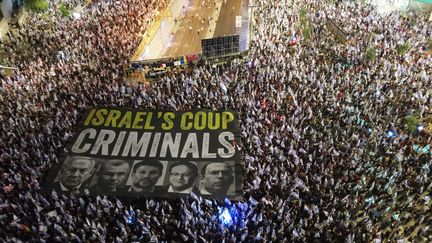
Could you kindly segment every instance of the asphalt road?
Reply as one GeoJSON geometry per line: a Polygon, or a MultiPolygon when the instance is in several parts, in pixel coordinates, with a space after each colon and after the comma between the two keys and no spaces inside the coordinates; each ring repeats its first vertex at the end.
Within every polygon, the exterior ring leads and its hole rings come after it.
{"type": "Polygon", "coordinates": [[[213,32],[213,37],[218,37],[235,34],[236,29],[235,24],[235,17],[239,12],[242,0],[216,0],[218,1],[222,1],[221,9],[216,9],[217,4],[215,0],[209,0],[205,1],[201,0],[190,0],[189,4],[185,11],[186,11],[184,18],[177,21],[182,21],[177,25],[179,26],[171,39],[169,46],[162,56],[163,57],[172,57],[190,54],[196,54],[201,52],[201,40],[208,37],[207,33],[213,32]],[[215,13],[215,11],[219,11],[219,16],[215,26],[211,25],[209,20],[215,13]]]}
{"type": "Polygon", "coordinates": [[[222,11],[220,13],[217,23],[215,31],[213,35],[215,37],[221,37],[230,35],[234,35],[236,33],[236,29],[235,22],[236,15],[239,15],[240,7],[242,0],[226,0],[226,2],[221,6],[222,11]]]}

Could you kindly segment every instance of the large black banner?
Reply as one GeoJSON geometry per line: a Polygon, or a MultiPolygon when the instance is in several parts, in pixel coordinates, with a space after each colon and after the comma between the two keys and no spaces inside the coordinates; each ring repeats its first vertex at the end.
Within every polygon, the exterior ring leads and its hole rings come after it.
{"type": "Polygon", "coordinates": [[[238,200],[242,194],[241,188],[242,168],[240,161],[240,154],[236,146],[239,142],[238,121],[238,116],[236,112],[224,110],[220,111],[197,110],[177,112],[161,110],[132,110],[116,108],[94,108],[87,111],[84,117],[79,123],[72,141],[68,144],[62,164],[54,168],[44,186],[44,191],[49,192],[53,189],[60,193],[74,192],[83,194],[87,193],[96,195],[175,197],[187,195],[191,192],[206,197],[220,199],[226,197],[238,200]]]}

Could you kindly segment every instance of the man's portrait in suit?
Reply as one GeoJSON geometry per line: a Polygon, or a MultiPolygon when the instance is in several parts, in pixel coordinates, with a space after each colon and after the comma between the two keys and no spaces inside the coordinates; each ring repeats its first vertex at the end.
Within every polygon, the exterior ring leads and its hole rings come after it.
{"type": "Polygon", "coordinates": [[[194,163],[185,161],[176,162],[171,165],[168,171],[169,182],[169,186],[165,190],[170,193],[179,193],[188,194],[193,190],[196,194],[199,189],[194,186],[194,182],[198,175],[198,168],[194,163]]]}
{"type": "Polygon", "coordinates": [[[121,159],[110,159],[108,160],[100,161],[96,169],[95,175],[97,176],[97,180],[96,184],[90,187],[89,190],[92,193],[97,194],[123,192],[127,192],[127,187],[125,184],[130,172],[130,164],[128,161],[121,159]]]}
{"type": "Polygon", "coordinates": [[[143,193],[156,192],[160,192],[162,188],[157,186],[155,186],[159,179],[162,175],[163,169],[163,164],[156,160],[146,160],[148,161],[143,161],[136,163],[133,167],[131,174],[132,184],[128,191],[131,192],[140,194],[143,193]]]}
{"type": "Polygon", "coordinates": [[[92,175],[94,171],[95,164],[95,160],[93,158],[81,156],[73,156],[66,160],[60,170],[58,177],[59,177],[59,181],[55,182],[53,186],[55,190],[60,192],[77,191],[83,191],[83,185],[92,175]]]}
{"type": "Polygon", "coordinates": [[[222,162],[211,162],[202,167],[201,172],[201,188],[200,193],[203,195],[211,195],[217,197],[222,197],[226,196],[227,192],[231,185],[234,181],[233,171],[231,167],[228,163],[222,162]]]}

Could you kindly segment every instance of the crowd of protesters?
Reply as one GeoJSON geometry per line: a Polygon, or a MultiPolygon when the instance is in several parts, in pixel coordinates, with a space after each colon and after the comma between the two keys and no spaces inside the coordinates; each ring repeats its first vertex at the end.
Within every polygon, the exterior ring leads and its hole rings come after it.
{"type": "Polygon", "coordinates": [[[0,89],[0,161],[1,165],[0,238],[8,242],[30,241],[55,242],[211,241],[216,242],[256,241],[291,242],[317,241],[356,242],[388,240],[432,241],[430,150],[418,151],[413,146],[426,147],[431,144],[431,135],[423,131],[407,132],[403,118],[413,113],[425,120],[432,111],[432,58],[426,52],[432,28],[426,17],[418,13],[379,15],[372,6],[341,3],[336,5],[323,1],[256,1],[254,25],[249,57],[236,59],[215,67],[207,63],[194,66],[184,72],[168,75],[148,86],[124,84],[124,73],[128,60],[157,11],[167,7],[168,0],[94,1],[85,7],[80,19],[62,17],[54,4],[46,18],[37,15],[29,17],[28,27],[11,34],[1,44],[8,53],[8,63],[18,68],[11,77],[2,77],[0,89]],[[58,195],[54,192],[50,195],[41,195],[41,184],[49,169],[60,162],[58,157],[71,137],[74,125],[86,108],[95,106],[116,106],[181,110],[194,108],[238,110],[240,114],[241,150],[244,160],[243,200],[238,202],[207,200],[193,194],[183,199],[123,199],[101,196],[58,195]],[[217,218],[219,206],[228,205],[236,209],[237,218],[230,227],[221,224],[217,218]],[[333,19],[348,35],[346,44],[339,43],[328,29],[327,18],[333,19]],[[306,11],[311,32],[307,39],[302,31],[298,14],[301,10],[306,11]],[[405,53],[399,53],[396,48],[407,42],[411,48],[405,53]],[[367,49],[375,49],[376,57],[368,58],[365,54],[367,49]]]}

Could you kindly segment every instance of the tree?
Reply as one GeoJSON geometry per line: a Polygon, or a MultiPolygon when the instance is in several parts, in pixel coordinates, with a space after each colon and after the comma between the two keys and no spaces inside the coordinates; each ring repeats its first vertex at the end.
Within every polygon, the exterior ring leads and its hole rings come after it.
{"type": "Polygon", "coordinates": [[[62,16],[65,17],[69,16],[70,15],[70,11],[69,10],[65,4],[61,3],[59,7],[59,9],[61,13],[62,16]]]}
{"type": "Polygon", "coordinates": [[[404,119],[405,125],[408,130],[411,134],[413,132],[418,128],[416,127],[420,124],[420,120],[416,115],[412,114],[407,116],[404,119]]]}
{"type": "Polygon", "coordinates": [[[25,4],[26,8],[34,12],[39,13],[43,12],[47,10],[48,10],[49,4],[50,3],[46,0],[25,0],[25,4]]]}
{"type": "Polygon", "coordinates": [[[369,47],[366,51],[366,58],[369,60],[374,60],[376,57],[376,53],[375,48],[371,47],[370,49],[369,47]]]}
{"type": "Polygon", "coordinates": [[[312,31],[311,28],[307,14],[307,13],[306,9],[302,8],[299,13],[300,27],[301,29],[303,34],[303,38],[306,40],[310,40],[312,31]]]}
{"type": "Polygon", "coordinates": [[[428,45],[426,50],[428,51],[432,51],[432,38],[428,41],[428,45]]]}
{"type": "Polygon", "coordinates": [[[403,44],[398,45],[396,49],[397,49],[397,53],[400,55],[404,55],[409,49],[409,45],[405,43],[403,44]]]}

